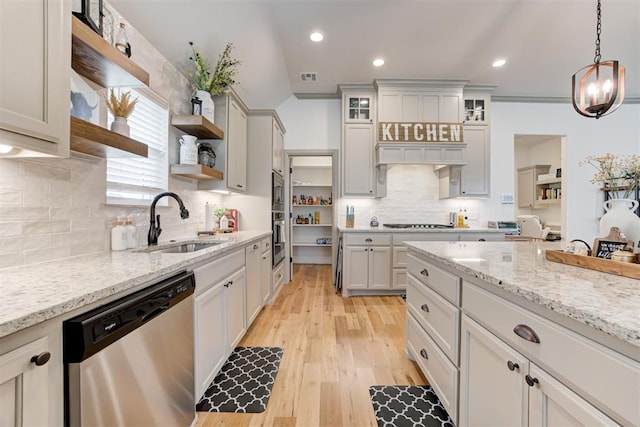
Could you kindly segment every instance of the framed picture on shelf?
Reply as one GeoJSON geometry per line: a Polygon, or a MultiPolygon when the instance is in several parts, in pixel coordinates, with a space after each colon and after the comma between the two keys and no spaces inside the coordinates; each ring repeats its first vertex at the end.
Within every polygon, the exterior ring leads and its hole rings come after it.
{"type": "Polygon", "coordinates": [[[102,37],[103,35],[103,29],[102,25],[103,19],[103,0],[73,0],[73,15],[80,19],[84,23],[91,28],[91,29],[102,37]],[[77,3],[81,3],[79,12],[78,8],[77,3]]]}

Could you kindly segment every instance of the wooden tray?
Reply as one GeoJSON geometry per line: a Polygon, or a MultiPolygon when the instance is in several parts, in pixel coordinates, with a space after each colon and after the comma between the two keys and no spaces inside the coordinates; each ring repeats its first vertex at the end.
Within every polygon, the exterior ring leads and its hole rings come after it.
{"type": "Polygon", "coordinates": [[[550,261],[561,263],[618,275],[635,279],[640,279],[640,264],[628,263],[599,258],[591,256],[577,255],[564,252],[560,250],[546,250],[546,259],[550,261]]]}

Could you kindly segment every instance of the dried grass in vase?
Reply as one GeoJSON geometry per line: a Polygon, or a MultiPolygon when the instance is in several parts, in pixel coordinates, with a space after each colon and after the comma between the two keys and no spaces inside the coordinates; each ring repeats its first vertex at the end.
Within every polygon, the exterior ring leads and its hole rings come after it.
{"type": "Polygon", "coordinates": [[[106,104],[108,108],[113,115],[117,117],[121,117],[128,118],[133,111],[138,100],[138,98],[131,100],[131,93],[127,91],[128,92],[119,92],[118,96],[112,88],[111,88],[109,96],[105,98],[106,104]]]}

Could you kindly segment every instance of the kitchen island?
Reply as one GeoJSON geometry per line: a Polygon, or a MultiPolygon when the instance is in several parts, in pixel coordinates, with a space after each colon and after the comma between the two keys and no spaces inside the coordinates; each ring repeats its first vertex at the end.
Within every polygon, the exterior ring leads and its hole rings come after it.
{"type": "Polygon", "coordinates": [[[270,283],[263,283],[271,274],[271,259],[261,264],[261,258],[271,245],[271,231],[243,231],[218,236],[163,243],[153,248],[162,250],[184,243],[209,243],[213,245],[193,252],[179,253],[150,252],[146,246],[124,251],[98,253],[0,270],[0,289],[2,293],[0,316],[0,381],[5,392],[0,400],[0,407],[9,419],[23,420],[24,425],[63,425],[63,321],[138,291],[182,271],[194,271],[196,287],[193,299],[194,315],[194,353],[197,381],[202,377],[211,377],[240,339],[266,300],[264,293],[269,291],[270,283]],[[215,338],[217,345],[211,346],[199,341],[202,335],[215,338]],[[219,321],[209,322],[213,315],[219,321]],[[269,270],[262,273],[263,265],[269,270]]]}
{"type": "Polygon", "coordinates": [[[545,260],[545,249],[560,249],[557,243],[404,242],[408,246],[407,333],[407,352],[416,360],[457,425],[565,425],[579,422],[585,425],[640,425],[640,281],[545,260]]]}

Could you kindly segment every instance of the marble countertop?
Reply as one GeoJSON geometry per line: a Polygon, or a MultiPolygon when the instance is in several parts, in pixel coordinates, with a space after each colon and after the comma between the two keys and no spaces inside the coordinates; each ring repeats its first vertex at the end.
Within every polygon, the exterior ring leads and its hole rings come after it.
{"type": "Polygon", "coordinates": [[[391,228],[380,226],[379,228],[361,227],[350,228],[342,227],[338,227],[338,231],[342,233],[499,233],[504,234],[506,231],[492,228],[452,228],[430,229],[400,228],[391,228]]]}
{"type": "MultiPolygon", "coordinates": [[[[2,337],[124,291],[168,276],[177,271],[188,269],[191,265],[214,258],[271,235],[271,231],[243,231],[239,232],[184,240],[179,243],[204,242],[211,240],[227,240],[224,243],[191,253],[154,253],[136,252],[147,248],[145,246],[125,251],[105,252],[68,258],[42,263],[10,268],[0,269],[0,337],[2,337]]],[[[169,246],[176,243],[166,242],[157,247],[169,246]]]]}
{"type": "Polygon", "coordinates": [[[531,242],[404,242],[409,248],[449,267],[454,271],[465,273],[520,296],[532,302],[634,345],[640,348],[640,280],[633,279],[545,260],[545,249],[560,249],[559,243],[531,242]]]}

